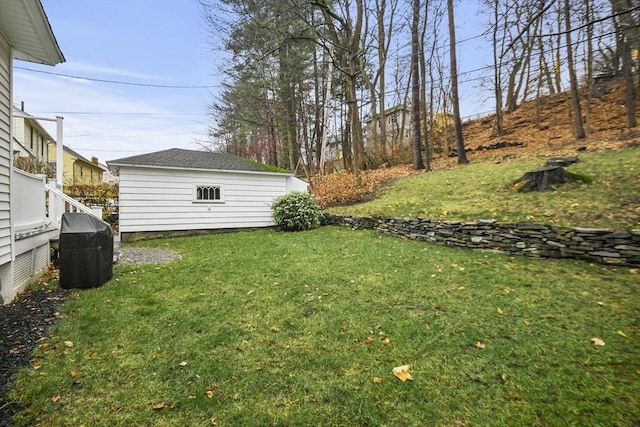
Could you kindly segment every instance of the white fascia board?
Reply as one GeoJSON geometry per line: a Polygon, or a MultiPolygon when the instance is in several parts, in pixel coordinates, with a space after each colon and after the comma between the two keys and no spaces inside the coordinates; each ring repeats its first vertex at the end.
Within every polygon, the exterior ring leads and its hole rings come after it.
{"type": "Polygon", "coordinates": [[[119,174],[119,169],[123,167],[136,168],[154,169],[186,171],[214,172],[221,173],[231,173],[246,174],[259,175],[278,176],[285,177],[294,176],[294,174],[290,172],[284,173],[264,171],[246,171],[240,170],[218,169],[206,169],[198,168],[176,167],[149,165],[138,165],[114,163],[108,162],[110,167],[115,169],[119,174]]]}

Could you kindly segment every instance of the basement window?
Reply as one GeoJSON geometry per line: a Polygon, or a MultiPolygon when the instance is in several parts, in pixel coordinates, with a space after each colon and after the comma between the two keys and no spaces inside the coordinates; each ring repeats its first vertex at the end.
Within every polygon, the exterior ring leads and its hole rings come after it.
{"type": "Polygon", "coordinates": [[[213,202],[220,203],[224,202],[224,194],[222,186],[218,185],[194,185],[193,202],[213,202]]]}

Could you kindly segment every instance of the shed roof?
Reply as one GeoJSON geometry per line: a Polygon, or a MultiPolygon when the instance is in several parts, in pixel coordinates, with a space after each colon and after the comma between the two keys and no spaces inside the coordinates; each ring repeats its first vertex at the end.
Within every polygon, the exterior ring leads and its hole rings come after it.
{"type": "Polygon", "coordinates": [[[120,166],[162,167],[162,168],[185,169],[221,170],[228,171],[253,172],[265,172],[291,174],[286,170],[263,164],[230,154],[172,148],[161,151],[108,161],[107,164],[117,172],[120,166]]]}
{"type": "Polygon", "coordinates": [[[39,0],[2,0],[2,13],[0,13],[0,30],[8,40],[14,51],[15,58],[26,61],[50,65],[54,65],[66,61],[56,40],[47,17],[39,0]]]}

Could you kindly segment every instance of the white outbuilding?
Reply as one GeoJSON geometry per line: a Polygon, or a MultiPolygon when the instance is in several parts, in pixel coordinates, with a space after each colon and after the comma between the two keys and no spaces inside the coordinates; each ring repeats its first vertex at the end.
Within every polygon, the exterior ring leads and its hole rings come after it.
{"type": "Polygon", "coordinates": [[[119,232],[123,242],[134,240],[143,233],[159,236],[203,232],[219,229],[233,229],[267,227],[275,225],[272,215],[272,205],[276,198],[294,191],[307,191],[307,183],[286,171],[229,154],[180,149],[176,148],[124,158],[107,162],[110,169],[119,175],[119,232]]]}

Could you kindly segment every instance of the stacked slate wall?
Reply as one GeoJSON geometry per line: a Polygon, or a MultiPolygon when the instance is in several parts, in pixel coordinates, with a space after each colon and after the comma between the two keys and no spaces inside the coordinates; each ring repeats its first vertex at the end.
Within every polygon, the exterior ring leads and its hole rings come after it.
{"type": "Polygon", "coordinates": [[[324,225],[342,225],[362,229],[372,229],[384,234],[437,243],[450,246],[493,251],[509,254],[541,258],[569,258],[613,265],[640,266],[640,229],[628,231],[617,231],[609,229],[572,227],[559,227],[526,222],[512,223],[500,222],[493,220],[480,220],[476,222],[442,221],[414,218],[364,217],[325,214],[324,225]]]}

